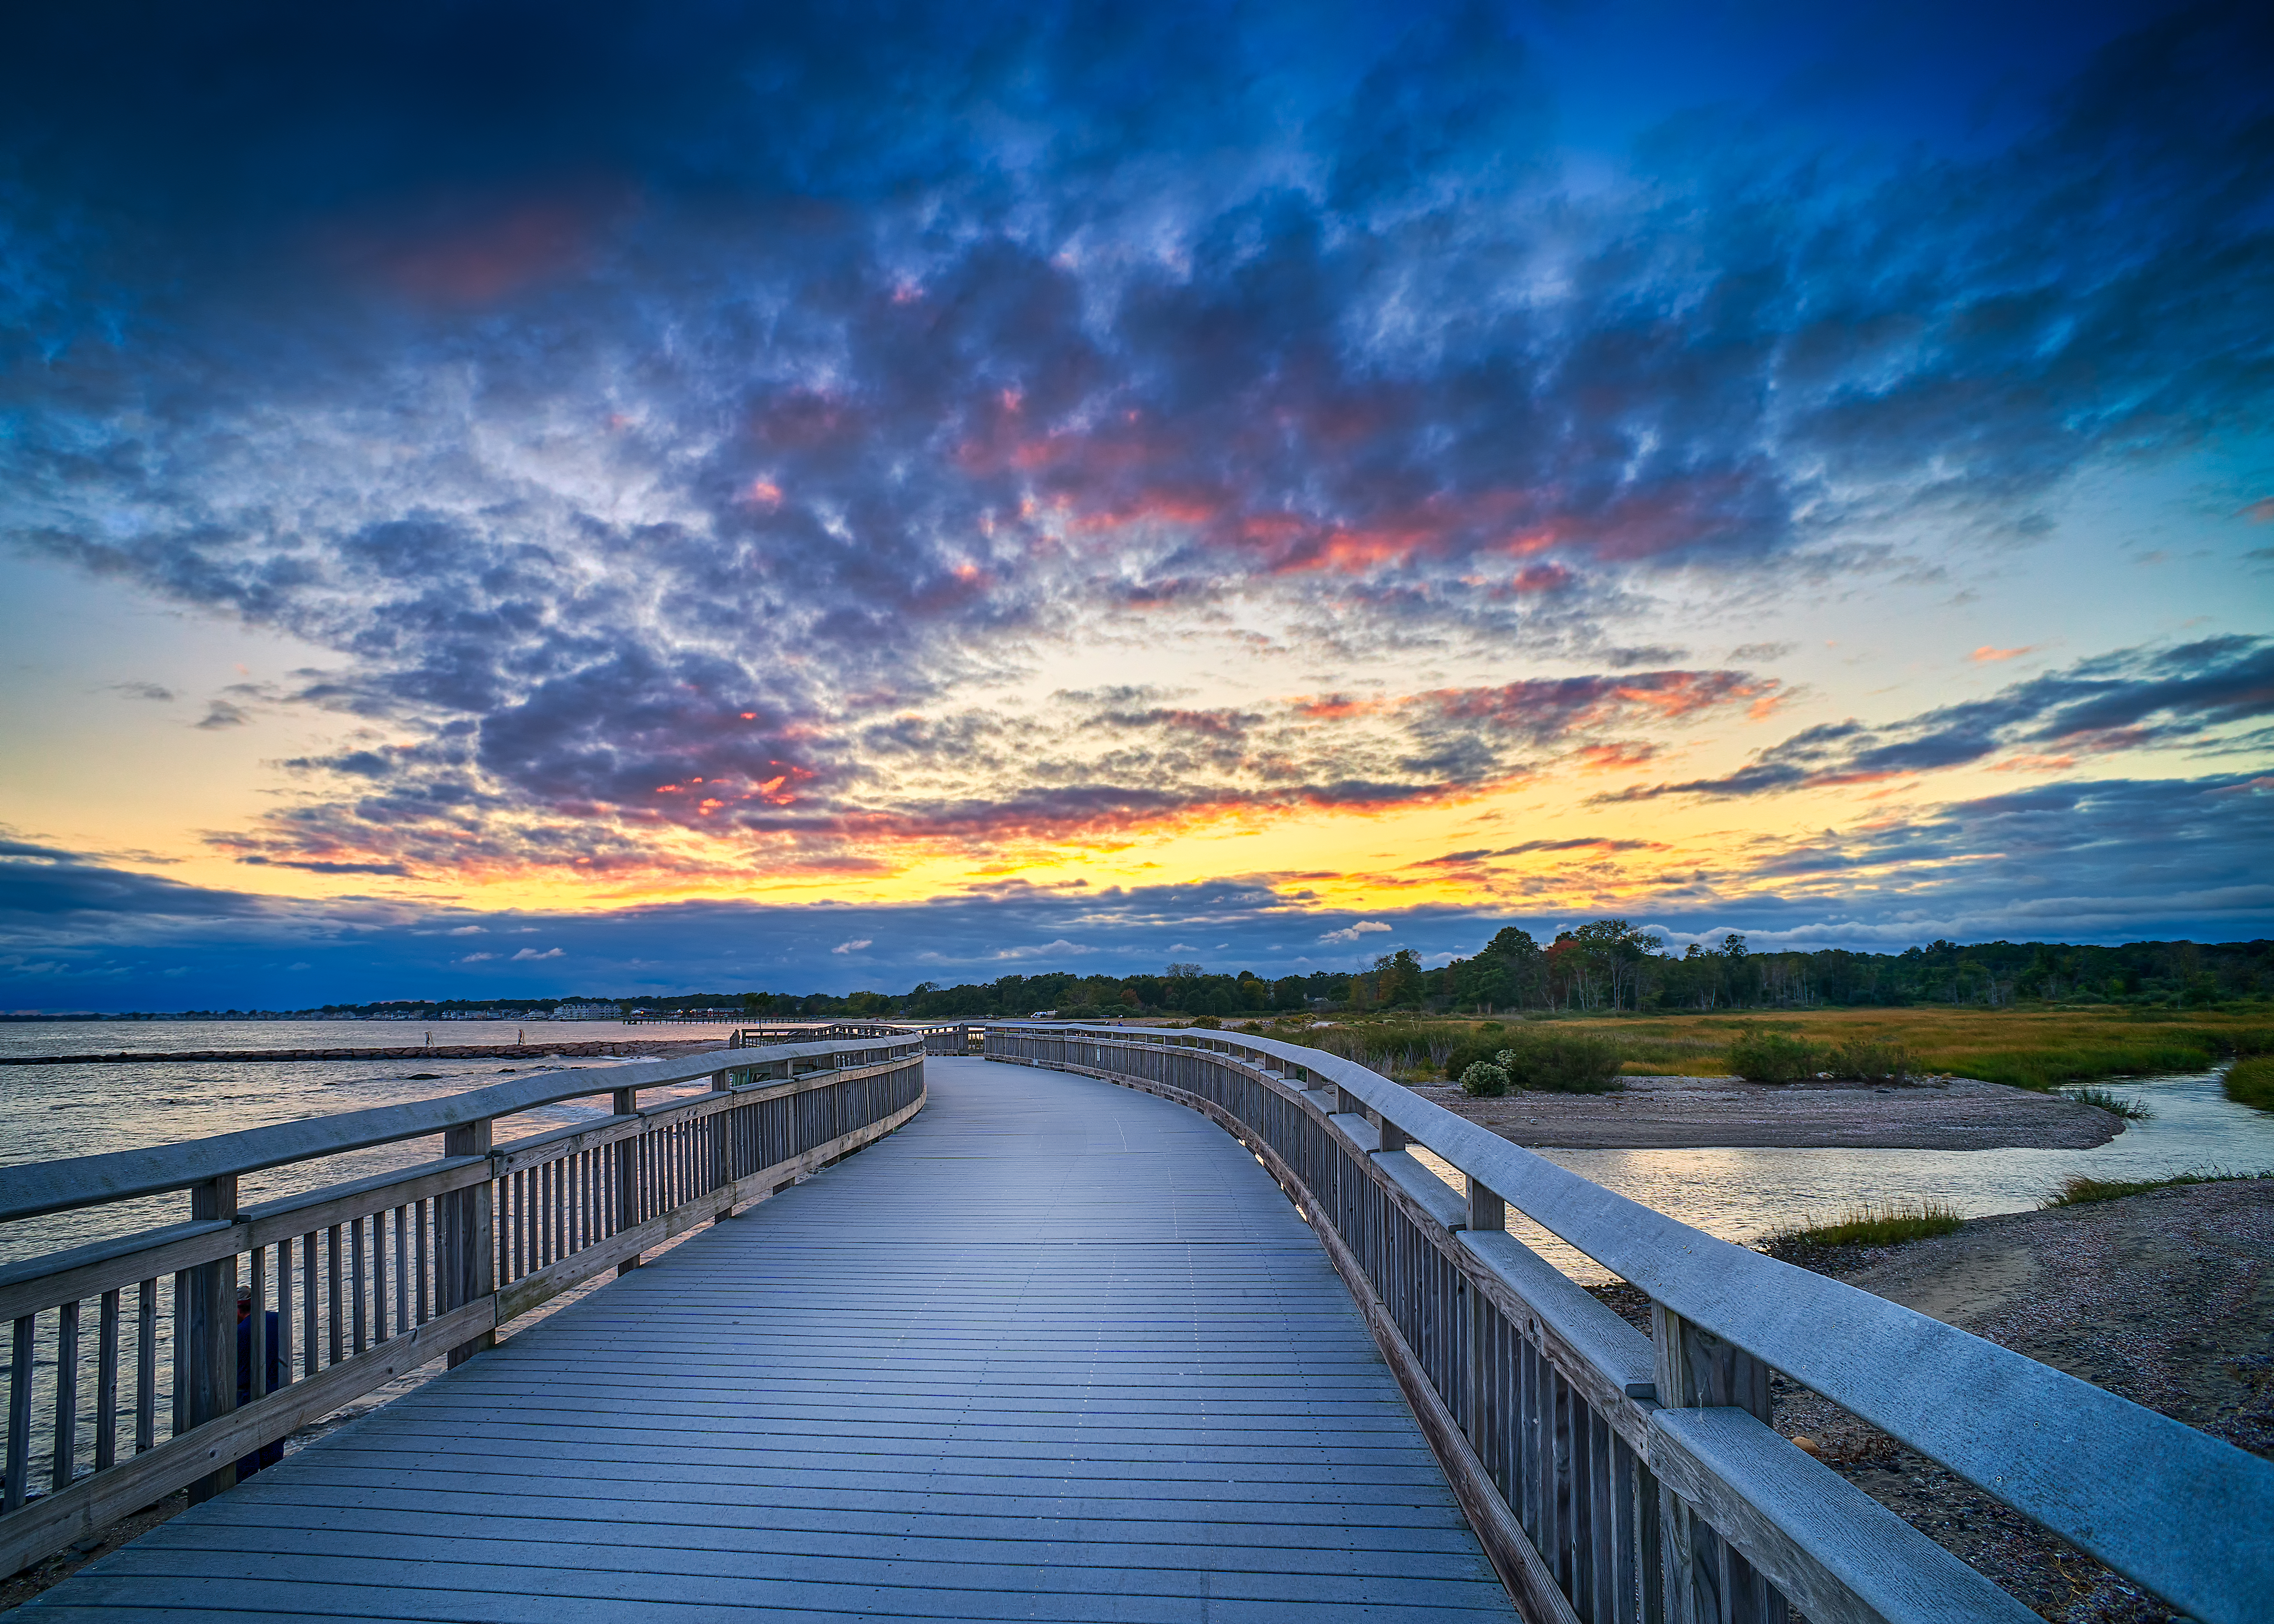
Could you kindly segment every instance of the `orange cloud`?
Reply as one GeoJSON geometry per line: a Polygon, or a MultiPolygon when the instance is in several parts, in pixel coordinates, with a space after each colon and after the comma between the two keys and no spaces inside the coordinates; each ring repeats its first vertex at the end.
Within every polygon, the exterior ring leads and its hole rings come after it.
{"type": "Polygon", "coordinates": [[[2025,645],[2011,648],[2000,648],[1985,644],[1976,649],[1968,658],[1973,663],[1985,664],[2001,662],[2033,651],[2036,645],[2025,645]]]}

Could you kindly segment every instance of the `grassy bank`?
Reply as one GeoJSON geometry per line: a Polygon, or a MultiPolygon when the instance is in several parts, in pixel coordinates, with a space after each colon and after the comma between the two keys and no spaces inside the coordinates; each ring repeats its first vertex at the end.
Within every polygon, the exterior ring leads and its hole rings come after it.
{"type": "Polygon", "coordinates": [[[2229,1098],[2241,1103],[2265,1109],[2274,1109],[2274,1056],[2259,1055],[2239,1060],[2230,1068],[2224,1079],[2225,1091],[2229,1098]]]}
{"type": "MultiPolygon", "coordinates": [[[[1598,1035],[1614,1043],[1628,1074],[1721,1075],[1730,1073],[1729,1051],[1749,1028],[1782,1034],[1830,1049],[1871,1044],[1901,1048],[1918,1071],[1954,1074],[2039,1090],[2126,1077],[2202,1071],[2230,1056],[2274,1057],[2274,1018],[2261,1011],[2175,1013],[2118,1008],[2037,1011],[1930,1008],[1550,1018],[1557,1028],[1598,1035]]],[[[1446,1059],[1488,1048],[1512,1022],[1374,1018],[1349,1020],[1319,1031],[1295,1026],[1266,1028],[1277,1035],[1329,1049],[1407,1080],[1442,1079],[1446,1059]]],[[[2268,1068],[2237,1065],[2227,1086],[2261,1092],[2251,1102],[2274,1107],[2274,1073],[2268,1068]]]]}
{"type": "Polygon", "coordinates": [[[1849,1245],[1888,1245],[1957,1232],[1963,1222],[1955,1209],[1944,1203],[1931,1201],[1860,1206],[1831,1222],[1777,1231],[1758,1243],[1762,1249],[1779,1256],[1798,1250],[1849,1245]]]}

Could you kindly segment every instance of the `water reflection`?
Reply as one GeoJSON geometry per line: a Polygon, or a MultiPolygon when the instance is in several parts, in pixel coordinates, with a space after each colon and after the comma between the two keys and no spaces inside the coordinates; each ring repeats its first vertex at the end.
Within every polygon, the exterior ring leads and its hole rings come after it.
{"type": "MultiPolygon", "coordinates": [[[[313,1116],[451,1095],[515,1077],[620,1065],[629,1058],[546,1058],[546,1047],[580,1042],[725,1041],[731,1025],[629,1027],[620,1022],[535,1023],[264,1022],[33,1023],[0,1026],[0,1054],[109,1053],[130,1049],[386,1048],[417,1046],[430,1030],[437,1046],[512,1044],[525,1031],[531,1053],[509,1058],[260,1062],[156,1061],[0,1067],[0,1163],[26,1162],[170,1143],[313,1116]]],[[[0,1264],[186,1218],[187,1196],[176,1193],[9,1224],[0,1230],[0,1264]]],[[[439,1135],[283,1167],[242,1179],[238,1199],[244,1206],[407,1166],[441,1154],[439,1135]]],[[[605,1097],[544,1107],[497,1123],[499,1144],[608,1113],[605,1097]]],[[[674,1091],[645,1091],[643,1103],[659,1103],[674,1091]]]]}
{"type": "MultiPolygon", "coordinates": [[[[2142,1103],[2156,1114],[2106,1144],[2087,1149],[2015,1148],[1975,1151],[1877,1149],[1713,1148],[1632,1150],[1544,1149],[1538,1154],[1596,1183],[1725,1239],[1748,1244],[1777,1229],[1830,1219],[1863,1202],[1937,1200],[1969,1217],[2034,1208],[2067,1178],[2078,1174],[2109,1179],[2153,1179],[2210,1167],[2246,1172],[2274,1168],[2274,1116],[2226,1100],[2217,1072],[2105,1085],[2109,1092],[2142,1103]]],[[[1610,1278],[1602,1267],[1511,1213],[1510,1229],[1576,1279],[1593,1284],[1610,1278]]]]}

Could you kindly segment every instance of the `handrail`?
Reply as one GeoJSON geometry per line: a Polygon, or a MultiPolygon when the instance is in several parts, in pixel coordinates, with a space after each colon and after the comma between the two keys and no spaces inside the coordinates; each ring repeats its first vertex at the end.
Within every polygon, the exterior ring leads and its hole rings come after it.
{"type": "MultiPolygon", "coordinates": [[[[2201,1620],[2240,1621],[2274,1587],[2274,1545],[2261,1519],[2234,1515],[2233,1507],[2274,1503],[2274,1464],[2014,1351],[1862,1290],[1715,1237],[1587,1180],[1341,1056],[1259,1035],[1050,1023],[998,1031],[989,1054],[1008,1059],[1014,1033],[1096,1049],[1214,1050],[1300,1098],[1321,1084],[1337,1092],[1330,1107],[1311,1102],[1348,1139],[1356,1130],[1369,1168],[1434,1218],[1443,1244],[1487,1265],[1525,1249],[1463,1213],[1460,1198],[1396,1142],[1415,1141],[1462,1171],[1475,1194],[1495,1197],[1647,1294],[1662,1336],[1703,1333],[1837,1402],[2201,1620]]],[[[1654,1407],[1742,1401],[1632,1390],[1654,1407]]],[[[1659,1348],[1659,1386],[1668,1378],[1667,1349],[1659,1348]]]]}
{"type": "MultiPolygon", "coordinates": [[[[440,1133],[475,1122],[628,1088],[637,1090],[697,1080],[727,1067],[749,1064],[749,1055],[725,1048],[654,1061],[541,1074],[434,1099],[307,1118],[172,1144],[0,1167],[0,1222],[184,1189],[218,1177],[243,1175],[292,1162],[440,1133]]],[[[848,1044],[840,1041],[768,1047],[767,1064],[844,1051],[848,1044]]]]}
{"type": "Polygon", "coordinates": [[[187,1188],[187,1218],[0,1267],[0,1319],[11,1335],[0,1496],[0,1573],[11,1572],[185,1485],[198,1500],[233,1485],[243,1458],[267,1455],[296,1429],[439,1357],[458,1363],[493,1344],[499,1327],[604,1273],[636,1267],[644,1253],[702,1222],[728,1217],[900,1127],[923,1106],[925,1035],[899,1030],[828,1041],[704,1054],[497,1084],[438,1100],[342,1114],[177,1144],[0,1169],[0,1216],[26,1217],[187,1188]],[[441,1154],[410,1166],[241,1207],[238,1174],[438,1133],[441,1154]],[[609,1097],[608,1115],[496,1145],[494,1121],[541,1105],[597,1094],[609,1097]],[[703,1092],[642,1107],[640,1090],[705,1079],[703,1092]],[[267,1356],[237,1359],[241,1281],[249,1329],[267,1356]],[[92,1300],[94,1335],[82,1338],[82,1313],[92,1300]]]}

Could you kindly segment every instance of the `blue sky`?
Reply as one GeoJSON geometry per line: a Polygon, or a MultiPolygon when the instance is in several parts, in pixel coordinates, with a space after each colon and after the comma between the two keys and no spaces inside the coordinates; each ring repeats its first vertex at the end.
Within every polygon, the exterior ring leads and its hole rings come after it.
{"type": "Polygon", "coordinates": [[[719,985],[893,986],[1033,965],[1134,969],[1175,954],[1269,968],[1473,949],[1493,925],[1624,914],[1682,933],[1879,947],[1943,936],[2248,937],[2274,919],[2263,865],[2274,536],[2270,29],[2248,8],[1601,4],[1495,7],[692,7],[71,8],[29,19],[0,68],[0,1005],[38,1009],[719,985]]]}

